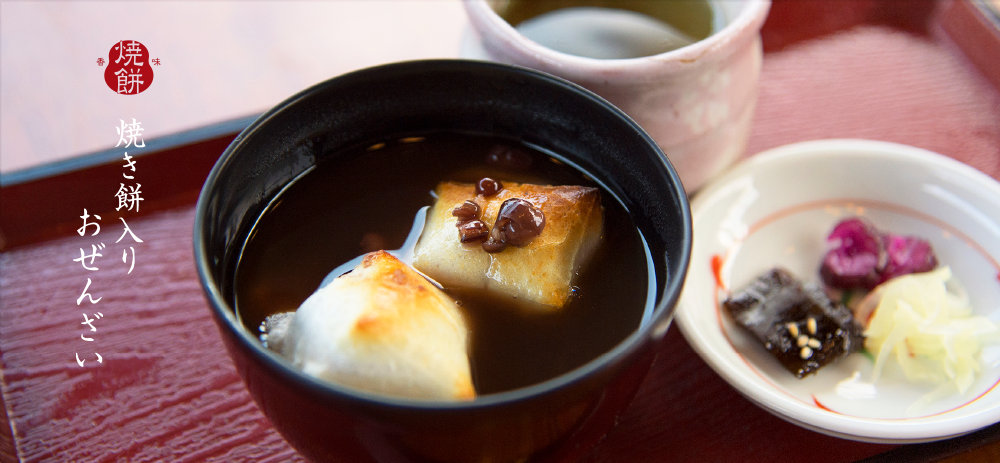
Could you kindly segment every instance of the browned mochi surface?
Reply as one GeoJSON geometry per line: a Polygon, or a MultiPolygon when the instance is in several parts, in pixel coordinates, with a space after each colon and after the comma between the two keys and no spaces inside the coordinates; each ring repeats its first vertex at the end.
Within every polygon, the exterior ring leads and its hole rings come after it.
{"type": "Polygon", "coordinates": [[[482,289],[528,302],[527,306],[545,310],[561,308],[572,294],[571,284],[576,271],[591,255],[599,240],[602,226],[602,212],[599,189],[579,186],[550,186],[501,182],[504,189],[492,196],[477,195],[474,184],[442,182],[435,189],[437,200],[428,215],[427,224],[415,250],[414,267],[447,287],[482,289]],[[458,219],[451,214],[453,210],[467,200],[475,201],[483,211],[481,219],[492,229],[502,202],[511,198],[525,199],[544,213],[545,225],[540,235],[524,247],[508,246],[498,253],[486,253],[479,242],[461,243],[456,225],[458,219]]]}
{"type": "Polygon", "coordinates": [[[296,311],[279,339],[268,337],[269,346],[290,360],[305,373],[341,384],[383,394],[422,399],[470,399],[475,397],[470,371],[467,347],[467,327],[455,302],[411,268],[383,250],[365,255],[361,265],[312,294],[296,311]]]}

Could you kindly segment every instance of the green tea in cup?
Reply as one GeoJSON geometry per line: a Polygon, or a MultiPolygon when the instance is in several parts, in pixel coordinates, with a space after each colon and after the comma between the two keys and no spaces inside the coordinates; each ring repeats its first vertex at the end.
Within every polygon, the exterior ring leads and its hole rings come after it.
{"type": "Polygon", "coordinates": [[[572,55],[601,59],[625,59],[656,55],[680,48],[706,38],[716,30],[715,23],[719,20],[708,0],[643,1],[627,0],[554,0],[550,1],[512,0],[493,4],[494,11],[526,37],[550,49],[572,55]]]}

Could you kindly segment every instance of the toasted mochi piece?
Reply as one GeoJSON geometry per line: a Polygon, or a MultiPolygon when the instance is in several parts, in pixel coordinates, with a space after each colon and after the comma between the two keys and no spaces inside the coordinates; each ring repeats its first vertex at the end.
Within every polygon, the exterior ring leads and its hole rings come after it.
{"type": "Polygon", "coordinates": [[[414,252],[414,267],[447,287],[480,288],[529,302],[527,306],[543,310],[560,309],[570,297],[572,279],[578,268],[590,257],[600,237],[602,220],[599,189],[577,186],[546,186],[503,182],[503,189],[494,196],[486,197],[476,194],[475,185],[443,181],[436,188],[437,201],[429,212],[426,225],[414,252]],[[482,210],[482,220],[492,229],[501,204],[509,198],[522,198],[543,212],[546,222],[540,235],[524,247],[507,246],[502,252],[488,253],[482,249],[481,242],[461,243],[452,211],[467,200],[474,200],[482,210]]]}
{"type": "Polygon", "coordinates": [[[311,295],[295,312],[281,340],[272,340],[280,353],[309,375],[367,391],[410,398],[451,400],[474,398],[467,348],[467,327],[455,302],[411,268],[383,250],[365,255],[361,264],[311,295]]]}

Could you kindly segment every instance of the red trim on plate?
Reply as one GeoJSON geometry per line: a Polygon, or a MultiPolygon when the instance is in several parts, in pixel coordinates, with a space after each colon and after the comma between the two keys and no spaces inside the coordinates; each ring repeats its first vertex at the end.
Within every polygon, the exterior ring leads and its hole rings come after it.
{"type": "MultiPolygon", "coordinates": [[[[814,394],[813,393],[812,398],[814,402],[817,407],[832,413],[843,415],[845,414],[833,410],[826,406],[822,404],[814,394]]],[[[850,415],[846,415],[844,416],[848,416],[850,415]]]]}
{"type": "Polygon", "coordinates": [[[723,263],[724,265],[725,260],[722,255],[716,254],[711,257],[711,266],[715,280],[717,289],[725,289],[722,280],[721,274],[723,263]]]}

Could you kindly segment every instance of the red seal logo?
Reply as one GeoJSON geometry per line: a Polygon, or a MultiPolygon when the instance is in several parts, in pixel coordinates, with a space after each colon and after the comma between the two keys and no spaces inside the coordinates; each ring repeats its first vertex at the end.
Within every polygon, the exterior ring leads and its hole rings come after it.
{"type": "MultiPolygon", "coordinates": [[[[153,70],[151,65],[147,48],[142,44],[134,40],[123,40],[111,47],[108,56],[108,65],[104,73],[105,80],[109,88],[119,94],[138,94],[148,89],[153,80],[153,70]]],[[[103,60],[98,60],[100,65],[103,60]]]]}

